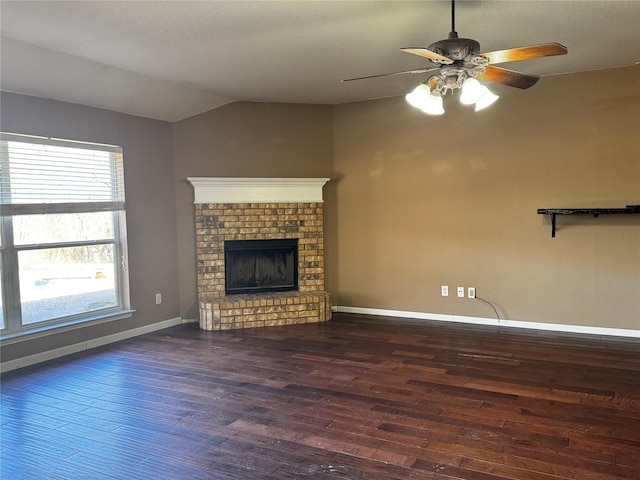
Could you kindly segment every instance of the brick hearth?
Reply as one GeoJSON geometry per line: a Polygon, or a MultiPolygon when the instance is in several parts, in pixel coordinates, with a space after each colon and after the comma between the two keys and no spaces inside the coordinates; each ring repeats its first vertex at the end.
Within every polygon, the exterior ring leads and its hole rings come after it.
{"type": "Polygon", "coordinates": [[[331,319],[331,310],[330,295],[322,290],[306,294],[298,292],[291,292],[235,295],[200,301],[200,327],[206,330],[221,330],[321,322],[331,319]]]}

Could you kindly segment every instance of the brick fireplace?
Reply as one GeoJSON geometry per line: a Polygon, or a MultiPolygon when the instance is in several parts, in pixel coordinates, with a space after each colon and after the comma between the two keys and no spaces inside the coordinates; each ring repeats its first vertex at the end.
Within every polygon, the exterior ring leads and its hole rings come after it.
{"type": "Polygon", "coordinates": [[[322,187],[330,179],[277,179],[192,177],[187,179],[194,186],[195,199],[197,287],[201,328],[205,330],[224,330],[328,321],[331,317],[330,294],[324,290],[324,252],[322,187]],[[296,239],[298,244],[297,261],[297,290],[280,292],[225,294],[225,242],[272,239],[296,239]]]}

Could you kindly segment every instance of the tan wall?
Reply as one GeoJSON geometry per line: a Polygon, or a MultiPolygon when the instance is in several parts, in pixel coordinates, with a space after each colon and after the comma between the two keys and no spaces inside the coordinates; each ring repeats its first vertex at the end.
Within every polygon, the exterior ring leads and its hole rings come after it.
{"type": "Polygon", "coordinates": [[[444,116],[430,117],[410,107],[401,97],[337,106],[334,119],[334,181],[337,191],[337,237],[327,239],[327,255],[334,258],[338,278],[326,288],[337,293],[336,305],[485,317],[494,317],[493,311],[481,301],[455,298],[455,286],[476,286],[478,295],[497,305],[504,319],[632,329],[640,329],[640,215],[559,218],[557,237],[551,238],[549,218],[536,214],[538,208],[567,207],[619,207],[640,202],[640,66],[632,67],[544,78],[532,89],[493,88],[503,97],[492,107],[479,113],[458,104],[457,98],[446,98],[444,116]],[[450,297],[440,297],[440,285],[449,285],[450,297]]]}
{"type": "MultiPolygon", "coordinates": [[[[332,106],[320,106],[237,102],[173,124],[175,176],[180,294],[180,310],[183,318],[198,319],[198,307],[196,295],[196,285],[193,189],[186,181],[186,177],[330,177],[332,172],[332,106]]],[[[331,186],[325,186],[325,216],[335,211],[331,186]]]]}
{"type": "Polygon", "coordinates": [[[2,346],[2,362],[83,342],[100,337],[174,318],[179,317],[177,278],[176,218],[173,186],[173,169],[171,127],[170,123],[136,117],[74,104],[2,92],[1,98],[1,127],[3,131],[119,145],[123,148],[127,214],[127,224],[131,305],[135,312],[131,318],[95,325],[88,325],[74,330],[2,346]],[[162,293],[162,305],[155,305],[155,293],[162,293]]]}

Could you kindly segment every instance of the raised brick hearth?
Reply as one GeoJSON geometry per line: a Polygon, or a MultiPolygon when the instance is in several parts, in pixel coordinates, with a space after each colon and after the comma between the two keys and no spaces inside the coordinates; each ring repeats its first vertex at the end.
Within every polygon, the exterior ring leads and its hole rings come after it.
{"type": "Polygon", "coordinates": [[[307,323],[315,323],[330,320],[331,316],[331,310],[330,295],[322,290],[308,293],[294,292],[232,295],[215,299],[204,300],[200,302],[200,327],[206,330],[221,330],[307,323]]]}
{"type": "Polygon", "coordinates": [[[200,327],[206,330],[220,330],[329,321],[331,317],[330,295],[324,290],[324,255],[322,186],[328,179],[208,179],[190,179],[195,189],[197,282],[200,317],[200,327]],[[285,239],[298,239],[298,291],[233,295],[225,296],[224,241],[285,239]],[[228,199],[238,200],[251,197],[251,202],[227,202],[228,199]],[[312,194],[307,193],[309,183],[315,180],[312,194]],[[309,201],[281,201],[277,200],[313,200],[309,201]],[[266,198],[263,203],[256,196],[266,198]],[[199,186],[206,193],[198,192],[199,186]],[[208,199],[216,202],[203,202],[208,199]]]}

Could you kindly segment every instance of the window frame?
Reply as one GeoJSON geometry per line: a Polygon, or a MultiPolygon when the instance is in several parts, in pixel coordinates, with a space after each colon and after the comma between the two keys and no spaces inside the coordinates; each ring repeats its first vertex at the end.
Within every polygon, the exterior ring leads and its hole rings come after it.
{"type": "MultiPolygon", "coordinates": [[[[2,282],[2,297],[3,327],[0,331],[0,339],[3,343],[7,340],[45,333],[51,330],[67,329],[93,322],[102,322],[131,316],[128,265],[128,255],[122,148],[112,145],[73,141],[55,138],[25,135],[1,132],[1,141],[41,144],[62,147],[95,150],[109,153],[113,168],[117,170],[115,184],[120,194],[112,201],[90,202],[26,203],[7,203],[6,197],[0,205],[0,274],[2,282]],[[61,248],[94,246],[92,245],[112,245],[114,254],[113,263],[116,300],[118,305],[24,324],[21,312],[21,306],[18,256],[20,252],[61,248]],[[14,238],[14,217],[22,215],[41,215],[112,212],[113,232],[112,238],[89,240],[56,241],[15,245],[14,238]]],[[[8,165],[4,165],[4,169],[8,172],[8,165]]]]}

